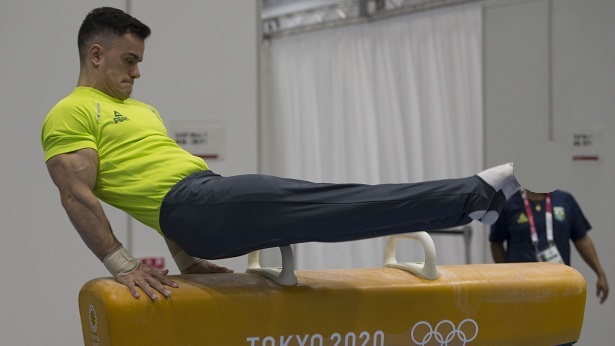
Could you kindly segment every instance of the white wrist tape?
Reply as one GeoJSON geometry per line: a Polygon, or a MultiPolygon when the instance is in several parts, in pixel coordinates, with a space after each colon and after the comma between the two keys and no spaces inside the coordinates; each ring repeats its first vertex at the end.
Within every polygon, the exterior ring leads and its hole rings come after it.
{"type": "Polygon", "coordinates": [[[173,256],[173,258],[175,262],[180,270],[182,272],[193,265],[199,262],[203,261],[203,259],[195,257],[193,257],[189,255],[182,250],[173,256]]]}
{"type": "Polygon", "coordinates": [[[139,261],[133,258],[124,247],[120,245],[120,246],[107,255],[103,260],[103,262],[108,271],[114,276],[124,276],[137,269],[139,265],[139,261]]]}

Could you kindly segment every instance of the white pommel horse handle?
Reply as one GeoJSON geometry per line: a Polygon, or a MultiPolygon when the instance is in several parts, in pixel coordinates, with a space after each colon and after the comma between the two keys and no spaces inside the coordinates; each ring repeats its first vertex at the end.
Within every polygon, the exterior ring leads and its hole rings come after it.
{"type": "Polygon", "coordinates": [[[292,248],[290,245],[279,247],[282,255],[282,268],[262,268],[260,264],[260,255],[259,251],[255,251],[248,254],[248,268],[245,272],[264,276],[271,279],[277,283],[284,286],[293,286],[297,284],[297,278],[294,272],[294,258],[292,248]]]}
{"type": "Polygon", "coordinates": [[[414,233],[409,233],[390,236],[385,249],[385,267],[395,268],[407,271],[427,280],[436,280],[439,276],[436,265],[436,253],[434,244],[432,239],[427,232],[412,232],[414,233]],[[421,266],[419,262],[415,263],[397,262],[396,255],[396,250],[397,242],[403,238],[417,240],[422,244],[425,255],[425,261],[421,266]]]}

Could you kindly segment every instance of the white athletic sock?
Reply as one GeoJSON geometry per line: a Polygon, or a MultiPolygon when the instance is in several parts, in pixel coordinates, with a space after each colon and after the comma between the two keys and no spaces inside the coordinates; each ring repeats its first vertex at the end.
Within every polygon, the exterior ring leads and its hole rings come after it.
{"type": "Polygon", "coordinates": [[[475,211],[467,215],[471,218],[479,221],[487,225],[491,225],[495,223],[499,217],[499,214],[506,200],[504,193],[500,189],[496,194],[487,209],[488,210],[481,210],[475,211]]]}
{"type": "Polygon", "coordinates": [[[482,178],[485,182],[493,187],[497,191],[501,190],[505,195],[506,199],[510,198],[515,192],[519,190],[520,186],[515,177],[513,173],[513,167],[512,163],[507,163],[501,165],[490,168],[479,173],[477,175],[482,178]]]}
{"type": "Polygon", "coordinates": [[[486,213],[484,215],[479,221],[487,225],[491,225],[495,223],[499,217],[501,211],[503,206],[506,201],[506,197],[502,191],[498,191],[491,202],[486,213]]]}
{"type": "Polygon", "coordinates": [[[487,210],[479,210],[472,212],[468,214],[469,217],[475,220],[479,220],[486,214],[487,210]]]}
{"type": "Polygon", "coordinates": [[[494,224],[497,220],[499,218],[499,214],[497,211],[493,210],[490,210],[485,213],[485,214],[479,221],[484,224],[489,225],[489,226],[494,224]]]}
{"type": "MultiPolygon", "coordinates": [[[[505,197],[504,202],[514,194],[520,187],[513,173],[513,168],[512,163],[507,163],[487,169],[477,174],[481,178],[488,184],[493,187],[496,193],[501,190],[505,197]]],[[[489,225],[495,222],[499,216],[499,212],[490,206],[487,210],[481,210],[473,211],[467,215],[471,218],[477,220],[489,225]]]]}

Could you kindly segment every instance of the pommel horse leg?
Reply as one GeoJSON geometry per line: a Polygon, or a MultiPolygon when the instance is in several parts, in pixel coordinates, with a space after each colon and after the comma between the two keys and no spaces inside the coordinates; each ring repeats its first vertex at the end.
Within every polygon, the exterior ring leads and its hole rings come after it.
{"type": "Polygon", "coordinates": [[[263,276],[269,278],[279,284],[285,286],[293,286],[297,284],[297,278],[294,272],[294,257],[291,245],[281,246],[280,249],[282,257],[282,268],[262,268],[260,264],[260,251],[254,251],[248,255],[248,267],[246,272],[263,276]]]}

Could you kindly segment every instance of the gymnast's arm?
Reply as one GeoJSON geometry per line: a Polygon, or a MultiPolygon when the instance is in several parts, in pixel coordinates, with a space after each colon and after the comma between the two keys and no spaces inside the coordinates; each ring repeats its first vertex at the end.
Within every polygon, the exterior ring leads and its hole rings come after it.
{"type": "MultiPolygon", "coordinates": [[[[122,245],[114,235],[108,220],[100,203],[92,191],[96,181],[98,161],[98,156],[95,150],[87,148],[72,152],[55,156],[47,160],[47,167],[52,180],[59,190],[62,205],[66,211],[71,222],[89,249],[102,261],[111,253],[118,249],[122,245]]],[[[141,288],[153,301],[158,297],[154,289],[166,296],[170,296],[170,291],[163,286],[177,287],[177,285],[166,276],[168,271],[158,272],[143,264],[138,264],[135,270],[120,276],[115,277],[116,281],[127,286],[136,299],[140,295],[137,286],[141,288]]]]}

